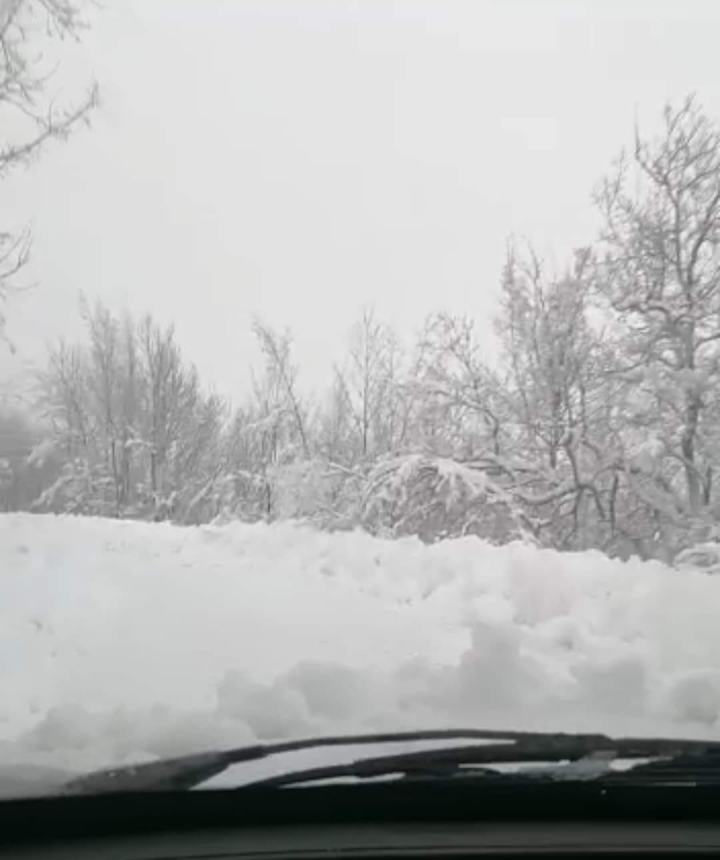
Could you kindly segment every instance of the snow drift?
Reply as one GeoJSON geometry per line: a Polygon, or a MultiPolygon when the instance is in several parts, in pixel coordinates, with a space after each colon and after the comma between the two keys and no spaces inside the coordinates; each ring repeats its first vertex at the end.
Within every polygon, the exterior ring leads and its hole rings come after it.
{"type": "Polygon", "coordinates": [[[492,727],[720,736],[720,625],[720,578],[652,563],[613,561],[596,552],[563,554],[518,543],[496,548],[473,537],[426,545],[412,537],[388,542],[360,533],[327,534],[293,524],[186,527],[100,519],[7,514],[0,519],[0,763],[81,769],[264,739],[319,733],[464,725],[492,727]]]}

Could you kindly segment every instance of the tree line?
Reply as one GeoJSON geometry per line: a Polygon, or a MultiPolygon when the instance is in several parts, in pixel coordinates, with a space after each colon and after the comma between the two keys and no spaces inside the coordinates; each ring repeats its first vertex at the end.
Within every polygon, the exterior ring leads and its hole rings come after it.
{"type": "Polygon", "coordinates": [[[302,517],[324,528],[364,528],[383,536],[417,535],[427,542],[471,533],[498,542],[521,538],[565,550],[596,548],[612,555],[673,558],[682,548],[715,538],[719,514],[716,478],[720,450],[720,130],[693,97],[665,108],[658,134],[635,134],[634,147],[619,156],[594,194],[602,226],[594,240],[576,251],[561,271],[551,270],[529,245],[510,241],[501,275],[501,299],[495,322],[501,357],[489,364],[473,319],[441,313],[430,316],[413,344],[406,344],[370,309],[353,326],[345,359],[335,367],[331,386],[310,398],[301,393],[291,337],[257,320],[252,327],[264,360],[245,402],[235,409],[203,388],[194,368],[183,359],[173,332],[150,318],[119,317],[101,306],[83,308],[87,338],[80,344],[61,343],[52,350],[41,379],[44,436],[32,462],[52,463],[53,477],[30,504],[33,509],[197,523],[228,517],[251,521],[302,517]]]}

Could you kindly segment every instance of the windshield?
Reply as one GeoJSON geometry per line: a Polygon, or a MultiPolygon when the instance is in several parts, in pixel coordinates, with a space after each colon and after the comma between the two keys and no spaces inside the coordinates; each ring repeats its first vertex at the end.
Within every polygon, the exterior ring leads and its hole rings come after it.
{"type": "MultiPolygon", "coordinates": [[[[189,0],[0,0],[0,689],[0,793],[6,796],[103,768],[248,744],[318,736],[454,728],[720,739],[720,495],[720,96],[716,46],[720,9],[715,2],[548,0],[189,0]]],[[[272,764],[272,768],[311,767],[318,753],[272,764]]],[[[358,752],[324,750],[323,764],[358,752]]]]}

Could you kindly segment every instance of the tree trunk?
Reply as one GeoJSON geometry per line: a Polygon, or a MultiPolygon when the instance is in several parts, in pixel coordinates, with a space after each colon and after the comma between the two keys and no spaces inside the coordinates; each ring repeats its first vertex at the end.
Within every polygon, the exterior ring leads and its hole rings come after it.
{"type": "Polygon", "coordinates": [[[687,498],[690,512],[695,515],[700,508],[701,500],[701,482],[695,463],[695,454],[694,443],[696,435],[700,410],[700,404],[696,396],[690,396],[688,402],[685,413],[685,425],[681,440],[681,447],[684,463],[687,491],[687,498]]]}

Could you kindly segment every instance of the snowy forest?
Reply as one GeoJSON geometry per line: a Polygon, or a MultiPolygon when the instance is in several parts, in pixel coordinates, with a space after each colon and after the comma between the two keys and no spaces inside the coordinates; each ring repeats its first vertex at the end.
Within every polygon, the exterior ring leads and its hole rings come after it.
{"type": "MultiPolygon", "coordinates": [[[[247,336],[255,338],[263,358],[243,403],[232,406],[208,389],[179,345],[169,320],[130,316],[93,303],[82,304],[85,338],[80,342],[59,342],[49,350],[30,403],[0,409],[0,511],[56,512],[192,524],[238,519],[249,522],[300,519],[328,530],[361,528],[382,536],[415,535],[426,542],[472,534],[499,544],[518,538],[562,550],[597,549],[612,556],[673,559],[690,547],[720,538],[720,491],[715,477],[720,466],[720,126],[692,96],[665,107],[656,133],[635,130],[634,147],[618,156],[593,192],[601,229],[561,267],[548,265],[528,242],[508,241],[494,324],[498,348],[488,349],[475,320],[443,313],[432,314],[412,342],[400,337],[373,309],[365,309],[348,334],[347,354],[333,368],[331,385],[309,396],[293,351],[292,334],[255,319],[247,336]]],[[[49,89],[55,70],[38,47],[78,36],[85,24],[74,0],[13,0],[0,22],[0,101],[6,130],[16,130],[0,147],[0,178],[28,163],[51,141],[66,138],[90,117],[98,99],[96,84],[60,105],[49,89]]],[[[0,232],[0,348],[9,350],[5,321],[31,245],[29,232],[0,232]]]]}
{"type": "Polygon", "coordinates": [[[490,362],[472,319],[437,312],[429,318],[413,343],[407,344],[371,309],[365,311],[349,332],[347,356],[334,368],[330,388],[303,396],[291,336],[258,320],[251,326],[264,358],[245,401],[234,409],[206,389],[165,321],[119,315],[100,305],[81,307],[87,333],[83,342],[54,345],[38,381],[37,419],[6,411],[2,419],[1,507],[21,509],[196,524],[235,518],[250,522],[298,518],[327,529],[361,528],[385,536],[417,535],[425,542],[471,534],[502,544],[518,538],[565,550],[596,548],[612,556],[672,559],[685,548],[716,537],[720,520],[720,489],[713,480],[720,466],[720,127],[692,97],[663,111],[661,133],[646,137],[638,130],[633,151],[621,154],[594,192],[603,227],[593,242],[577,250],[561,272],[552,271],[527,243],[510,242],[501,274],[501,299],[494,322],[501,357],[490,362]]]}

